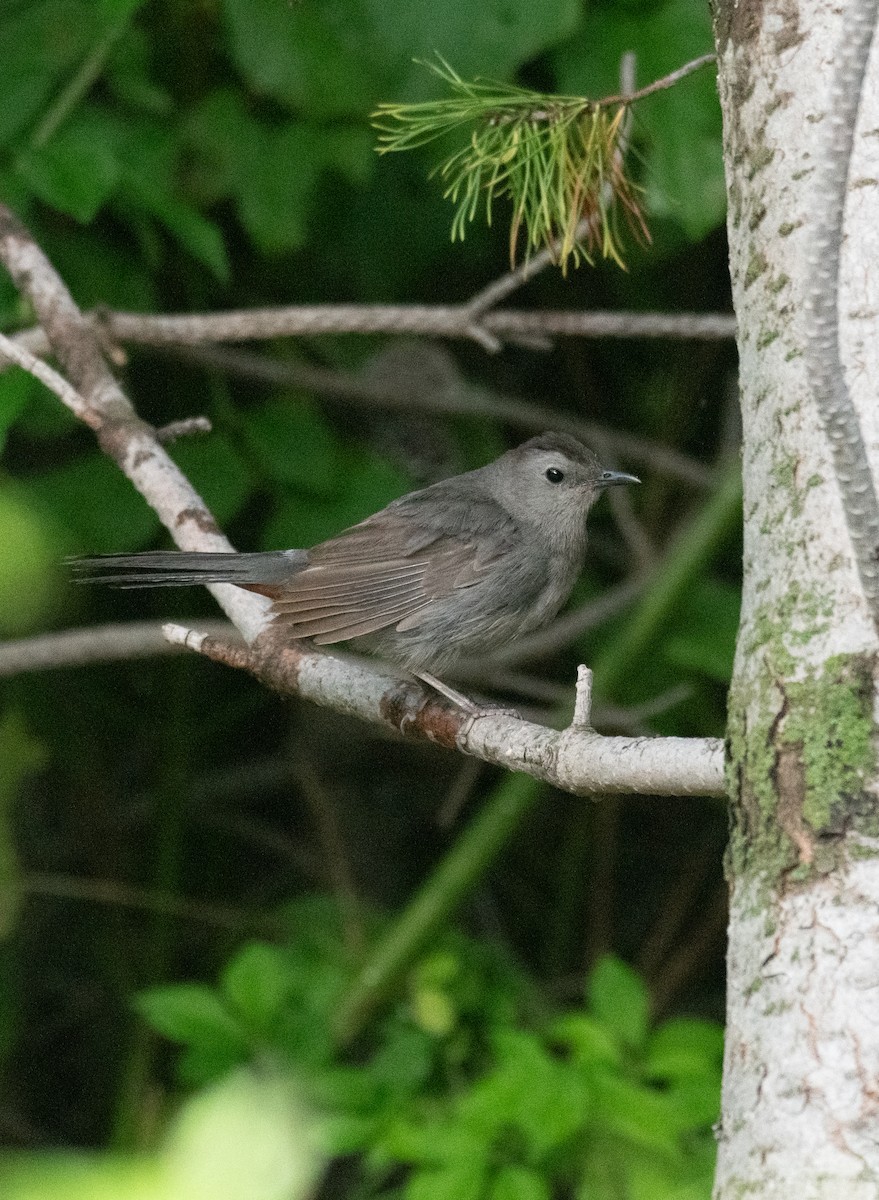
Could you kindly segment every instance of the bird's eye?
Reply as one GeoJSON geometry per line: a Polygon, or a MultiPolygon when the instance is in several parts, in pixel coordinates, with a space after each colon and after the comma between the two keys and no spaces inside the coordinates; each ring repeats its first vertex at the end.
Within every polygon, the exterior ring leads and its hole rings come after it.
{"type": "Polygon", "coordinates": [[[566,476],[563,471],[554,467],[546,469],[545,476],[548,481],[555,484],[562,482],[566,476]]]}

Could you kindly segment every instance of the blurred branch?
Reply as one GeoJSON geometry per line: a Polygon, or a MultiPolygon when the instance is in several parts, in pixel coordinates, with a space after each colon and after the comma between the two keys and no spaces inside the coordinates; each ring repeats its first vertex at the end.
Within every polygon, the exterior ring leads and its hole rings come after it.
{"type": "Polygon", "coordinates": [[[292,773],[313,817],[318,834],[327,880],[337,902],[347,950],[356,956],[362,956],[365,944],[365,931],[363,913],[340,821],[335,794],[325,786],[315,766],[303,751],[294,751],[291,766],[292,773]]]}
{"type": "MultiPolygon", "coordinates": [[[[182,648],[169,644],[162,634],[163,621],[145,621],[113,624],[54,633],[0,643],[0,678],[31,672],[66,667],[137,659],[180,653],[182,648]]],[[[233,637],[235,627],[223,620],[198,619],[199,627],[212,634],[233,637]]]]}
{"type": "Polygon", "coordinates": [[[742,494],[741,464],[736,458],[728,465],[713,496],[677,532],[664,558],[650,579],[639,605],[616,639],[605,646],[593,664],[597,685],[602,695],[611,696],[635,661],[645,654],[657,630],[714,553],[718,545],[733,529],[740,513],[742,494]]]}
{"type": "MultiPolygon", "coordinates": [[[[597,627],[622,611],[643,592],[649,581],[647,576],[638,574],[604,592],[601,596],[565,613],[544,629],[525,636],[505,649],[494,652],[486,664],[510,665],[545,657],[566,645],[575,638],[597,627]]],[[[458,678],[469,678],[469,672],[465,676],[459,671],[458,678]]]]}
{"type": "Polygon", "coordinates": [[[283,932],[283,924],[269,915],[257,913],[250,914],[231,907],[186,900],[172,894],[135,887],[112,880],[100,880],[55,874],[29,873],[16,884],[28,896],[75,900],[128,908],[206,924],[240,933],[258,931],[269,935],[283,932]]]}
{"type": "Polygon", "coordinates": [[[337,1039],[343,1046],[352,1043],[367,1026],[371,1017],[394,990],[401,978],[423,949],[446,923],[504,847],[528,810],[536,803],[541,791],[534,780],[514,775],[503,779],[485,805],[462,832],[451,849],[371,953],[338,1010],[334,1024],[337,1039]]]}
{"type": "Polygon", "coordinates": [[[445,386],[416,390],[391,378],[379,379],[299,362],[285,362],[248,351],[217,346],[165,347],[178,358],[273,386],[312,391],[330,399],[408,411],[417,408],[439,413],[489,416],[510,425],[534,433],[550,429],[568,433],[596,446],[601,439],[623,458],[696,487],[709,487],[715,475],[711,468],[669,447],[598,423],[474,386],[462,380],[459,386],[445,386]]]}
{"type": "Polygon", "coordinates": [[[718,885],[711,899],[702,912],[702,919],[678,950],[665,961],[650,984],[651,1006],[654,1019],[660,1018],[668,1009],[672,1001],[693,977],[703,973],[713,954],[718,955],[722,953],[729,916],[728,890],[724,885],[718,885]]]}
{"type": "Polygon", "coordinates": [[[721,739],[685,738],[609,737],[574,729],[559,731],[496,713],[473,715],[426,696],[422,686],[406,682],[369,663],[333,658],[302,643],[276,644],[270,632],[248,648],[172,624],[166,626],[166,637],[218,662],[247,671],[278,692],[297,695],[409,737],[425,737],[438,744],[535,777],[574,794],[633,792],[646,795],[724,796],[723,752],[721,739]]]}

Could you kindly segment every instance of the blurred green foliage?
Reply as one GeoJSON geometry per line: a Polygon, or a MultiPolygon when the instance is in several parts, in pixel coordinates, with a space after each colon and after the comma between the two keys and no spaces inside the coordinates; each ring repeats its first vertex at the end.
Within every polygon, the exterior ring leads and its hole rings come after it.
{"type": "MultiPolygon", "coordinates": [[[[709,1196],[718,1041],[722,967],[722,808],[696,800],[588,802],[556,794],[521,808],[519,832],[442,912],[445,929],[416,953],[354,1047],[334,1045],[331,1019],[414,891],[432,883],[460,840],[436,821],[445,804],[494,805],[499,775],[427,746],[393,743],[310,705],[281,703],[245,678],[192,658],[48,671],[2,681],[0,709],[0,916],[8,935],[0,950],[0,1138],[27,1155],[7,1167],[2,1195],[168,1200],[169,1113],[182,1090],[209,1104],[239,1088],[241,1064],[299,1079],[336,1140],[325,1194],[541,1200],[544,1195],[694,1200],[709,1196]],[[103,1153],[53,1162],[34,1149],[50,1144],[103,1153]],[[174,1061],[131,1004],[134,994],[152,1026],[184,1046],[174,1061]],[[636,977],[607,950],[641,967],[636,977]]],[[[453,248],[430,149],[379,159],[368,120],[376,105],[434,98],[438,81],[411,61],[439,53],[462,74],[596,97],[617,90],[620,53],[637,50],[639,85],[712,48],[703,0],[622,0],[464,3],[460,0],[7,0],[0,8],[0,195],[27,223],[82,305],[168,313],[308,302],[461,302],[507,269],[504,221],[453,248]]],[[[204,412],[215,431],[170,448],[242,549],[308,545],[363,517],[415,485],[480,464],[525,435],[496,419],[431,413],[428,382],[438,361],[453,387],[525,396],[547,414],[579,415],[718,465],[731,441],[731,346],[561,341],[547,354],[512,346],[493,359],[470,345],[436,348],[428,371],[421,348],[384,339],[322,336],[259,348],[287,362],[411,384],[412,405],[382,410],[299,387],[272,386],[134,346],[118,371],[141,416],[157,425],[204,412]]],[[[570,685],[578,661],[613,663],[602,700],[656,733],[720,734],[735,636],[740,556],[735,488],[703,492],[639,467],[645,482],[634,504],[658,588],[532,668],[541,685],[570,685]],[[675,701],[648,718],[637,715],[670,689],[675,701]]],[[[155,516],[55,398],[16,369],[0,375],[0,635],[212,611],[203,595],[85,592],[65,580],[64,555],[167,545],[155,516]]],[[[638,106],[632,158],[654,240],[619,270],[541,275],[522,295],[523,307],[728,308],[718,108],[710,71],[638,106]]],[[[590,559],[573,603],[596,598],[637,564],[605,504],[594,513],[590,559]]],[[[32,315],[0,272],[0,322],[5,330],[29,325],[32,315]]],[[[259,1196],[278,1196],[283,1162],[259,1196]]]]}
{"type": "Polygon", "coordinates": [[[446,936],[410,971],[402,1000],[374,1030],[356,1068],[341,1056],[330,1035],[333,1012],[351,981],[351,956],[336,909],[312,899],[293,906],[285,917],[294,933],[288,945],[249,942],[227,963],[216,989],[200,984],[167,985],[141,994],[137,1007],[156,1030],[185,1048],[177,1066],[186,1084],[202,1084],[241,1064],[262,1060],[289,1065],[326,1119],[331,1152],[362,1155],[357,1193],[422,1200],[456,1197],[531,1198],[570,1193],[598,1200],[622,1195],[654,1199],[710,1193],[714,1154],[712,1123],[718,1118],[722,1032],[714,1022],[676,1019],[651,1028],[648,993],[637,975],[612,955],[600,959],[589,977],[584,1004],[555,1019],[539,1019],[528,983],[504,956],[463,938],[446,936]],[[401,1190],[400,1166],[412,1168],[401,1190]]]}

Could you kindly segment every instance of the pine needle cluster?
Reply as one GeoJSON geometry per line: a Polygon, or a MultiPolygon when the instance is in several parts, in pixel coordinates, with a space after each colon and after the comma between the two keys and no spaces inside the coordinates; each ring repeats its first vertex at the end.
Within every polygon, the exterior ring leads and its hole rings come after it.
{"type": "Polygon", "coordinates": [[[445,159],[435,170],[445,184],[444,196],[456,205],[451,238],[463,240],[467,226],[483,208],[490,226],[496,200],[507,198],[511,202],[510,257],[512,264],[523,241],[526,257],[539,247],[548,247],[562,268],[603,257],[624,267],[619,214],[639,241],[650,239],[638,202],[639,189],[627,174],[624,159],[626,103],[622,97],[597,102],[578,97],[548,95],[502,83],[481,80],[465,81],[444,60],[426,64],[446,81],[453,95],[448,98],[416,104],[382,104],[373,116],[382,153],[413,149],[470,125],[470,141],[445,159]]]}

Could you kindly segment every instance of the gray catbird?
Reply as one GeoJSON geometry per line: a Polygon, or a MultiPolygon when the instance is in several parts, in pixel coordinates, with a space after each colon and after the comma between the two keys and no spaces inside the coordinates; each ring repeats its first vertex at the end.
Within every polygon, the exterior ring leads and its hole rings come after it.
{"type": "Polygon", "coordinates": [[[457,703],[472,708],[469,701],[427,672],[442,671],[461,659],[485,654],[549,622],[567,599],[583,564],[587,541],[585,517],[605,487],[640,482],[635,476],[602,469],[594,454],[571,436],[548,433],[530,440],[483,467],[405,495],[369,518],[309,550],[250,553],[155,552],[74,559],[74,570],[82,578],[128,587],[231,583],[272,598],[274,621],[291,640],[308,639],[319,645],[348,641],[404,666],[457,703]]]}

